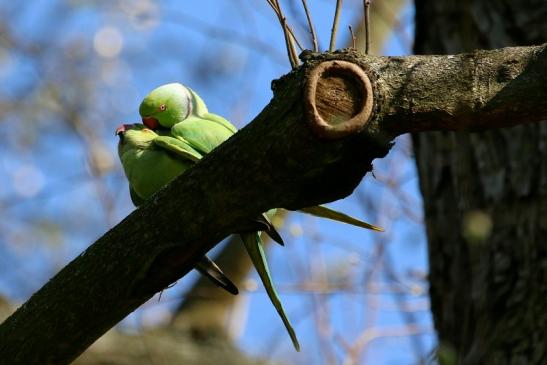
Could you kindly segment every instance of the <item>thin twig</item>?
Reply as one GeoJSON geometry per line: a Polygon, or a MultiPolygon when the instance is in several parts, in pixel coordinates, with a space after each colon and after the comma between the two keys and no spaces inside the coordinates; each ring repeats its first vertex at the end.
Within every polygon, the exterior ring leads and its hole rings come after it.
{"type": "Polygon", "coordinates": [[[370,40],[369,24],[370,8],[370,4],[371,0],[364,0],[364,11],[365,31],[365,54],[369,54],[370,40]]]}
{"type": "Polygon", "coordinates": [[[356,38],[352,29],[351,25],[349,25],[349,29],[352,42],[352,48],[355,49],[356,49],[356,38]]]}
{"type": "Polygon", "coordinates": [[[334,51],[336,42],[336,35],[338,26],[339,16],[342,4],[342,0],[337,0],[334,19],[333,22],[333,26],[331,32],[331,37],[330,41],[329,50],[330,52],[334,51]]]}
{"type": "Polygon", "coordinates": [[[288,57],[292,68],[296,68],[299,63],[297,54],[294,45],[294,41],[301,47],[289,26],[288,25],[282,11],[278,0],[266,0],[277,16],[283,31],[287,50],[288,57]]]}
{"type": "Polygon", "coordinates": [[[283,29],[286,34],[287,44],[288,53],[290,54],[291,64],[293,69],[297,67],[299,63],[299,59],[294,46],[295,41],[302,51],[303,49],[287,22],[280,5],[279,0],[272,0],[275,2],[283,29]]]}
{"type": "Polygon", "coordinates": [[[294,39],[291,35],[287,25],[286,19],[283,16],[280,20],[282,26],[284,30],[284,34],[286,46],[288,54],[289,60],[293,69],[297,67],[298,65],[298,59],[295,48],[294,47],[293,39],[294,39]]]}
{"type": "Polygon", "coordinates": [[[298,40],[294,33],[294,32],[291,27],[288,24],[286,25],[289,32],[289,33],[299,49],[300,49],[301,52],[302,50],[303,52],[304,48],[300,42],[298,40]]]}
{"type": "Polygon", "coordinates": [[[266,0],[270,6],[276,13],[277,14],[278,14],[277,11],[275,4],[274,5],[273,0],[266,0]]]}
{"type": "Polygon", "coordinates": [[[360,363],[360,358],[363,356],[362,349],[368,345],[372,341],[385,337],[410,337],[410,338],[431,333],[434,329],[430,325],[408,324],[407,325],[397,326],[390,326],[367,328],[362,332],[352,346],[352,350],[348,352],[343,363],[345,365],[360,363]]]}
{"type": "Polygon", "coordinates": [[[302,2],[306,16],[312,40],[313,48],[314,53],[319,51],[319,50],[317,38],[315,31],[310,13],[308,9],[306,0],[302,0],[302,2]]]}

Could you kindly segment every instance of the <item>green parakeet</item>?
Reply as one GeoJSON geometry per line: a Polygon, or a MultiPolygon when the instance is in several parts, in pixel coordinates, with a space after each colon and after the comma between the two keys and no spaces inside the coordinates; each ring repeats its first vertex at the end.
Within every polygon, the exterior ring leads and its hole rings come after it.
{"type": "MultiPolygon", "coordinates": [[[[173,143],[174,149],[180,143],[172,137],[162,137],[141,125],[123,125],[116,130],[116,134],[120,136],[120,142],[118,146],[118,150],[121,161],[130,184],[130,195],[134,205],[138,206],[187,168],[201,158],[200,154],[189,149],[187,160],[183,159],[174,159],[165,153],[163,149],[155,147],[157,145],[173,143]]],[[[205,256],[196,264],[196,269],[202,274],[206,276],[216,284],[233,294],[239,293],[237,287],[230,281],[213,261],[205,256]]]]}
{"type": "MultiPolygon", "coordinates": [[[[132,125],[124,125],[117,128],[116,133],[120,138],[118,149],[119,156],[130,185],[130,194],[135,205],[139,205],[161,188],[198,161],[203,156],[186,142],[172,137],[159,135],[139,123],[132,125]]],[[[273,304],[282,319],[296,349],[300,348],[296,335],[284,310],[271,278],[259,232],[241,233],[242,240],[273,304]]],[[[220,285],[230,291],[230,286],[226,282],[233,285],[213,262],[204,257],[196,268],[220,285]]],[[[276,241],[282,243],[281,238],[270,223],[266,214],[254,220],[276,241]]]]}

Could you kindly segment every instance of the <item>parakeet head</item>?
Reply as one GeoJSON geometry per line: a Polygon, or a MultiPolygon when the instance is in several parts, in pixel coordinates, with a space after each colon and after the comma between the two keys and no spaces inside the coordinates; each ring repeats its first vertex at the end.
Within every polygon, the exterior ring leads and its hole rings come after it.
{"type": "Polygon", "coordinates": [[[139,112],[142,118],[143,123],[149,128],[153,130],[161,128],[170,128],[175,124],[183,121],[192,115],[196,116],[200,116],[207,113],[207,109],[201,98],[192,90],[179,83],[171,83],[160,86],[149,93],[142,102],[139,108],[139,112]]]}
{"type": "Polygon", "coordinates": [[[158,136],[155,132],[148,128],[144,125],[140,124],[123,124],[116,129],[116,133],[119,137],[118,150],[119,155],[121,156],[129,150],[136,149],[147,149],[155,138],[158,136]]]}

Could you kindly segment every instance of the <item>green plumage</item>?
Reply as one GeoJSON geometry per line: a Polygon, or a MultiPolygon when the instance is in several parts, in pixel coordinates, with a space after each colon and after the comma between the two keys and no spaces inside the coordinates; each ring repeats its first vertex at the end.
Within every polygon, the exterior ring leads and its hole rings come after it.
{"type": "MultiPolygon", "coordinates": [[[[119,132],[120,138],[118,149],[119,156],[130,185],[130,195],[135,206],[139,206],[156,192],[199,160],[202,156],[188,145],[175,138],[167,136],[161,136],[142,125],[136,124],[129,126],[124,126],[124,130],[119,132]]],[[[238,293],[237,287],[230,281],[213,261],[205,256],[195,265],[198,271],[209,278],[218,285],[234,295],[238,293]]]]}
{"type": "MultiPolygon", "coordinates": [[[[138,198],[146,200],[161,188],[167,184],[195,163],[191,158],[173,158],[171,154],[167,154],[166,151],[178,151],[174,153],[182,153],[185,151],[183,147],[178,148],[179,140],[169,137],[162,137],[144,126],[136,124],[132,128],[125,131],[119,145],[119,156],[131,188],[138,198]]],[[[188,156],[195,156],[196,161],[203,156],[187,145],[187,150],[188,156]]],[[[135,205],[139,206],[139,202],[134,201],[135,205]]]]}
{"type": "MultiPolygon", "coordinates": [[[[136,205],[152,196],[155,192],[196,163],[195,157],[200,156],[198,152],[181,140],[172,137],[159,135],[142,125],[137,124],[125,127],[126,130],[120,133],[119,154],[126,175],[129,181],[131,194],[133,201],[136,205]]],[[[297,338],[274,287],[266,260],[259,233],[255,232],[241,234],[242,240],[272,302],[284,323],[296,349],[300,348],[297,338]]],[[[266,215],[262,215],[258,220],[263,224],[266,230],[270,224],[266,215]]],[[[206,275],[224,288],[227,284],[221,285],[218,278],[206,275]]],[[[196,267],[204,274],[203,263],[196,267]]],[[[198,137],[194,138],[190,136],[190,140],[202,141],[198,137]]]]}

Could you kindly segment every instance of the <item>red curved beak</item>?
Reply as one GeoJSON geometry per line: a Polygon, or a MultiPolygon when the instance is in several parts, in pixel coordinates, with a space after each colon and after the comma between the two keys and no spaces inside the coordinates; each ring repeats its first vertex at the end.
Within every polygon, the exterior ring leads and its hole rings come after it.
{"type": "Polygon", "coordinates": [[[144,125],[146,125],[149,129],[154,130],[158,129],[160,125],[158,120],[156,118],[150,117],[142,117],[142,121],[144,125]]]}
{"type": "Polygon", "coordinates": [[[126,131],[132,128],[133,128],[134,124],[122,124],[116,128],[116,130],[115,134],[118,135],[122,134],[126,131]]]}

